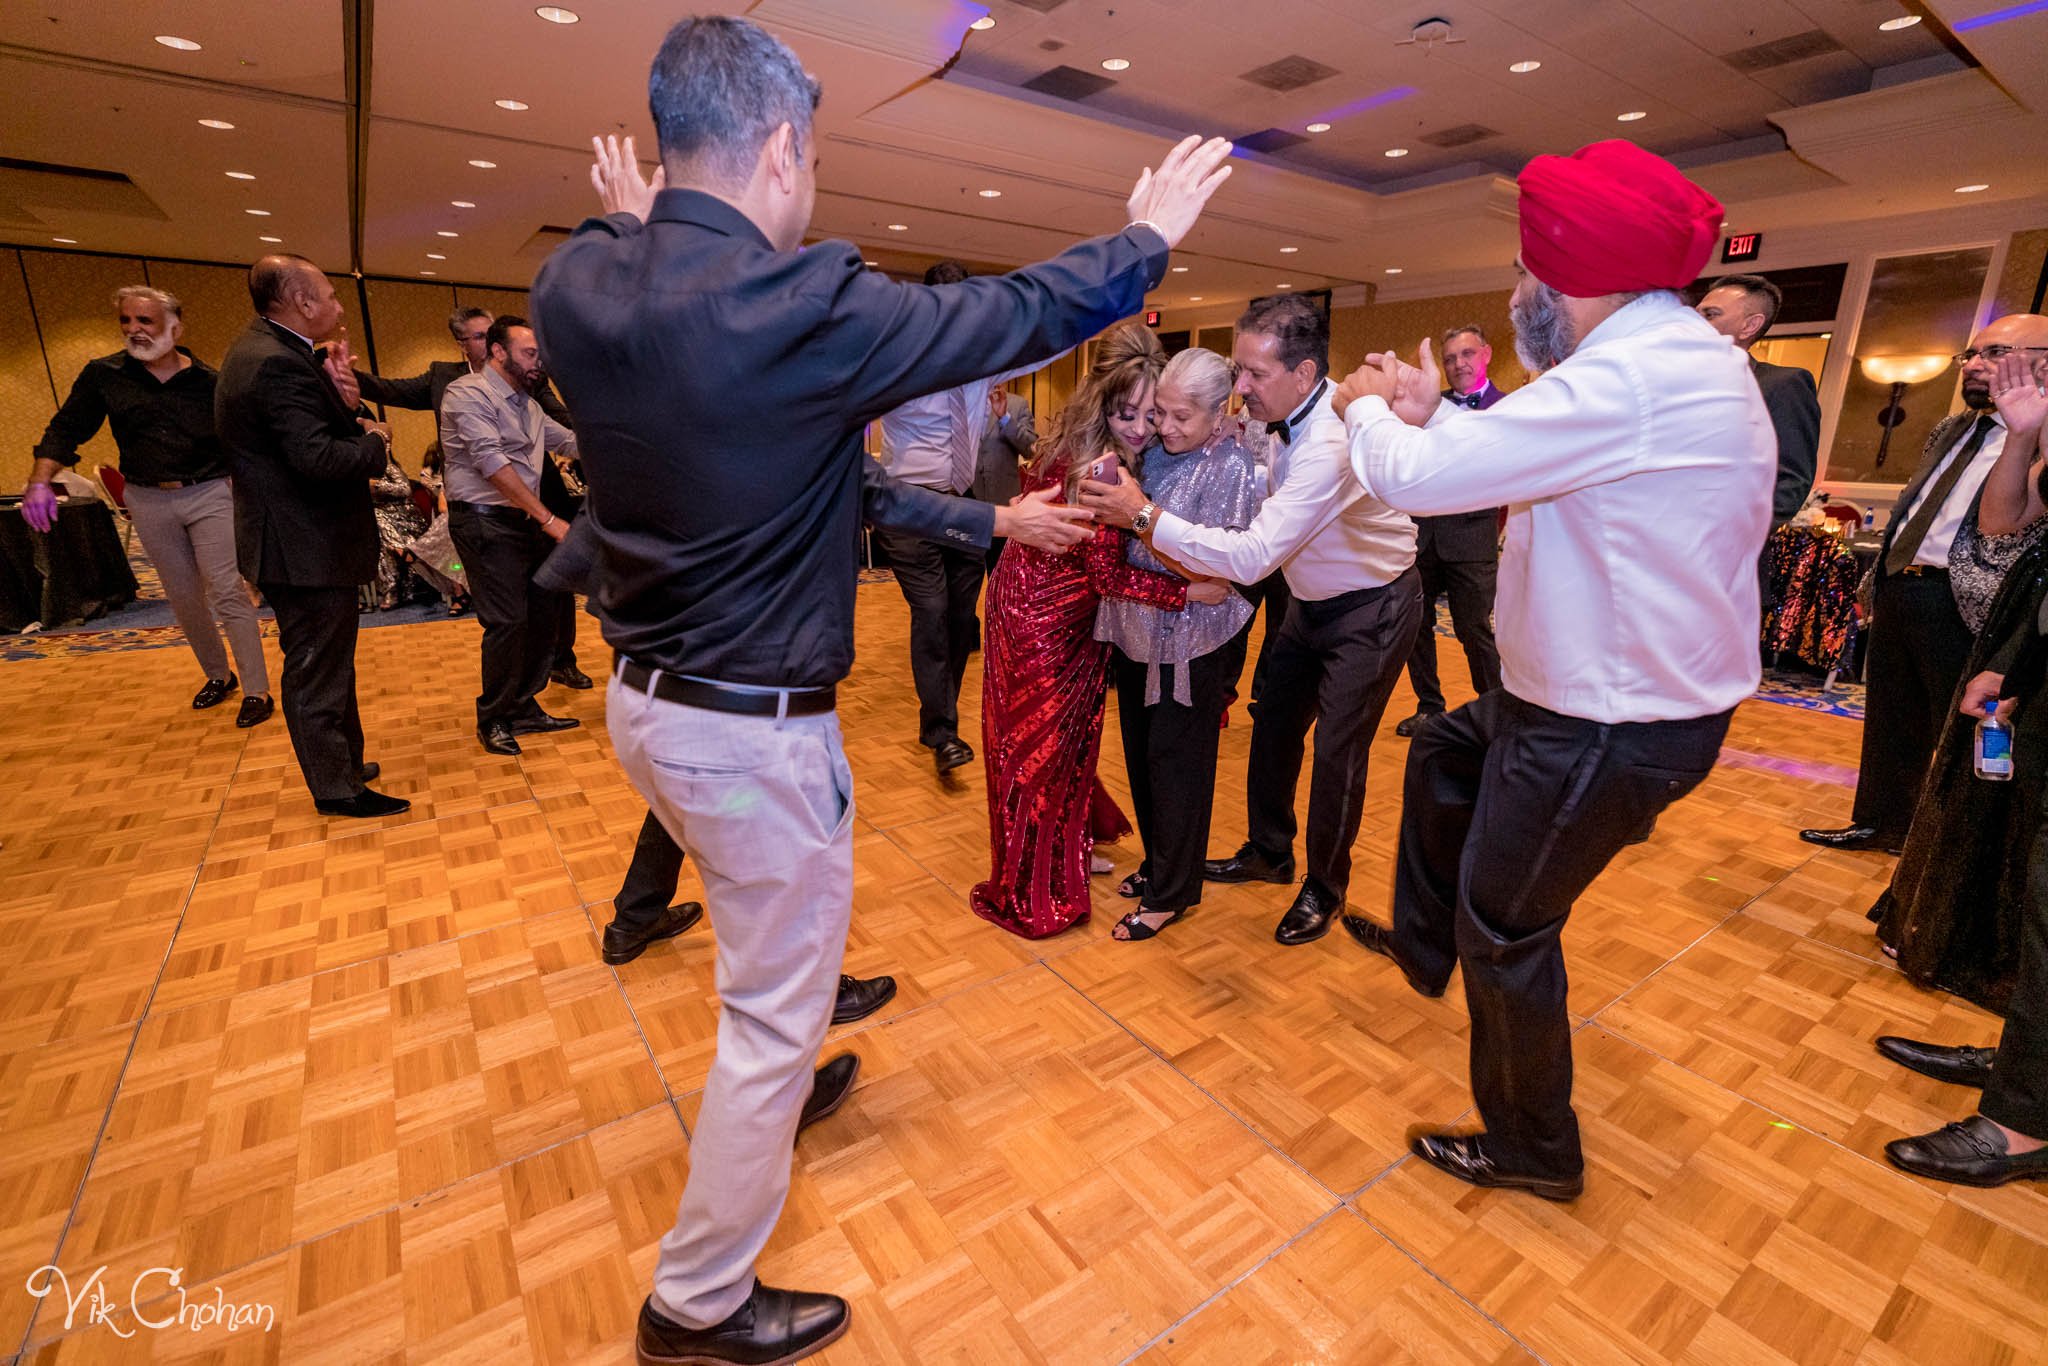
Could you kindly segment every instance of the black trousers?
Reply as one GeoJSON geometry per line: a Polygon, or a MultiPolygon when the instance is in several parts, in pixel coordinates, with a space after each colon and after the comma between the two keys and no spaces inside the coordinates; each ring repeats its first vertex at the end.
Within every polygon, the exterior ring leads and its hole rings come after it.
{"type": "Polygon", "coordinates": [[[1946,571],[1919,575],[1887,575],[1879,585],[1867,659],[1866,710],[1853,821],[1904,842],[1927,768],[1967,662],[1974,638],[1956,608],[1946,571]]]}
{"type": "Polygon", "coordinates": [[[1999,1043],[1991,1080],[1984,1090],[1979,1110],[1988,1118],[2029,1137],[2048,1139],[2048,824],[2043,824],[2035,837],[2029,860],[2027,894],[2021,912],[2019,931],[2019,967],[1999,1043]]]}
{"type": "Polygon", "coordinates": [[[522,510],[464,503],[450,503],[449,531],[463,562],[473,603],[483,631],[480,692],[476,700],[477,724],[508,723],[539,710],[535,697],[547,686],[564,595],[537,586],[533,575],[555,544],[522,510]]]}
{"type": "MultiPolygon", "coordinates": [[[[1265,615],[1264,635],[1254,663],[1247,712],[1255,722],[1273,647],[1292,599],[1283,573],[1277,570],[1256,584],[1242,587],[1238,590],[1254,604],[1253,622],[1262,610],[1265,615]]],[[[1237,675],[1231,682],[1232,691],[1237,691],[1242,680],[1242,657],[1237,675]]]]}
{"type": "Polygon", "coordinates": [[[1338,901],[1347,894],[1352,850],[1360,825],[1370,743],[1413,642],[1420,615],[1419,578],[1412,569],[1392,583],[1317,601],[1294,598],[1274,642],[1250,744],[1247,781],[1250,843],[1275,861],[1290,856],[1296,828],[1294,798],[1310,724],[1315,728],[1307,836],[1308,874],[1338,901]]]}
{"type": "Polygon", "coordinates": [[[1417,698],[1418,712],[1442,712],[1446,705],[1437,664],[1436,602],[1448,595],[1454,632],[1464,651],[1475,693],[1483,694],[1500,686],[1500,662],[1491,621],[1496,592],[1497,562],[1490,560],[1474,562],[1445,562],[1431,553],[1418,556],[1417,569],[1422,581],[1422,619],[1408,663],[1408,677],[1417,698]]]}
{"type": "Polygon", "coordinates": [[[1561,933],[1575,900],[1624,846],[1648,836],[1660,811],[1695,788],[1712,769],[1733,711],[1695,719],[1635,724],[1606,724],[1560,715],[1495,689],[1418,731],[1409,751],[1394,894],[1394,948],[1404,965],[1429,984],[1447,984],[1453,965],[1462,966],[1471,1025],[1470,1076],[1486,1132],[1515,1168],[1564,1177],[1583,1169],[1577,1122],[1571,1106],[1572,1058],[1561,933]]]}
{"type": "Polygon", "coordinates": [[[304,587],[264,582],[259,588],[276,617],[283,660],[279,699],[294,752],[311,795],[317,800],[343,800],[365,790],[360,776],[363,765],[364,738],[356,698],[355,657],[358,632],[358,590],[354,587],[304,587]]]}
{"type": "Polygon", "coordinates": [[[1199,903],[1213,803],[1222,713],[1232,684],[1242,668],[1248,645],[1248,627],[1216,649],[1185,664],[1160,665],[1160,699],[1149,707],[1145,702],[1148,667],[1118,653],[1113,657],[1119,719],[1137,826],[1146,852],[1141,869],[1150,884],[1141,908],[1150,911],[1180,911],[1199,903]],[[1186,672],[1191,706],[1174,701],[1177,679],[1186,672]]]}
{"type": "Polygon", "coordinates": [[[958,737],[957,704],[966,663],[976,644],[979,624],[976,612],[986,565],[981,547],[956,547],[877,528],[874,534],[881,540],[911,614],[910,648],[912,670],[920,705],[920,743],[931,748],[958,737]]]}
{"type": "Polygon", "coordinates": [[[677,890],[685,858],[683,850],[650,811],[644,819],[625,878],[613,902],[613,923],[634,930],[650,928],[662,912],[672,903],[677,890]]]}
{"type": "Polygon", "coordinates": [[[574,593],[556,593],[559,602],[555,626],[555,646],[550,670],[578,668],[576,652],[577,611],[574,593]]]}

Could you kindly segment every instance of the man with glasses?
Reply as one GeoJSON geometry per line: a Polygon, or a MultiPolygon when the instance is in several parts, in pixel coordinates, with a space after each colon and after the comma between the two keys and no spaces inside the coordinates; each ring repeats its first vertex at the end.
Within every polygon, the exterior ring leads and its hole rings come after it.
{"type": "Polygon", "coordinates": [[[2012,352],[2048,352],[2048,316],[2013,313],[1988,324],[1956,359],[1961,364],[1964,411],[1941,422],[1929,436],[1920,466],[1893,506],[1880,554],[1860,595],[1871,620],[1865,724],[1851,824],[1841,828],[1802,830],[1801,839],[1824,847],[1897,853],[1902,849],[1924,775],[1972,646],[1972,633],[1954,601],[1947,565],[1955,537],[2003,448],[2006,431],[1990,396],[1998,361],[2012,352]]]}

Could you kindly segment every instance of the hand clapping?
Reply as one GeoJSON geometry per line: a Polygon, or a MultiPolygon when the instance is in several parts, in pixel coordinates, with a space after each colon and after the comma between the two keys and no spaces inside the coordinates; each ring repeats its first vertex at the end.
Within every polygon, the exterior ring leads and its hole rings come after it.
{"type": "Polygon", "coordinates": [[[665,168],[658,165],[651,182],[642,176],[636,154],[634,138],[629,134],[622,143],[616,136],[592,137],[595,160],[591,172],[591,181],[605,213],[628,212],[645,222],[655,197],[666,185],[665,168]]]}
{"type": "Polygon", "coordinates": [[[1420,343],[1417,366],[1408,365],[1392,352],[1368,354],[1364,363],[1337,386],[1332,398],[1333,409],[1341,419],[1352,402],[1367,395],[1380,398],[1402,420],[1412,426],[1424,426],[1435,411],[1441,399],[1442,373],[1434,355],[1432,342],[1426,338],[1420,343]]]}

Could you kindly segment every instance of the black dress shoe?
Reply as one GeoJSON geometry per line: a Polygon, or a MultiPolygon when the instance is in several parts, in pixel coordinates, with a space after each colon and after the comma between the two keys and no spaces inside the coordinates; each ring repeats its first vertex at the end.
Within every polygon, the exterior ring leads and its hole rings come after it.
{"type": "Polygon", "coordinates": [[[639,928],[622,926],[616,919],[605,927],[601,942],[601,958],[606,964],[620,965],[633,961],[652,943],[672,938],[688,930],[701,919],[703,912],[701,903],[691,901],[666,908],[650,926],[639,928]]]}
{"type": "Polygon", "coordinates": [[[238,685],[238,678],[231,672],[223,679],[209,679],[192,700],[192,709],[208,709],[222,702],[235,691],[238,685]]]}
{"type": "Polygon", "coordinates": [[[580,718],[553,715],[537,710],[526,715],[516,718],[509,723],[510,732],[515,735],[550,733],[580,727],[580,718]]]}
{"type": "Polygon", "coordinates": [[[937,772],[942,774],[972,762],[975,756],[973,749],[965,742],[956,737],[939,743],[934,750],[934,759],[937,772]]]}
{"type": "Polygon", "coordinates": [[[551,669],[549,676],[551,682],[576,690],[588,690],[594,687],[594,680],[574,664],[551,669]]]}
{"type": "Polygon", "coordinates": [[[1225,883],[1238,883],[1258,881],[1282,884],[1292,883],[1295,876],[1295,862],[1291,853],[1277,860],[1271,859],[1248,841],[1233,855],[1223,860],[1207,860],[1204,864],[1204,880],[1225,883]]]}
{"type": "Polygon", "coordinates": [[[1877,851],[1895,855],[1902,852],[1903,838],[1885,835],[1872,826],[1852,825],[1837,829],[1807,829],[1799,832],[1799,838],[1806,842],[1832,849],[1854,851],[1877,851]]]}
{"type": "Polygon", "coordinates": [[[636,1358],[644,1366],[669,1366],[673,1363],[744,1363],[748,1366],[782,1366],[817,1352],[843,1335],[850,1323],[850,1307],[838,1296],[772,1288],[756,1282],[747,1300],[723,1322],[703,1329],[688,1329],[669,1320],[655,1310],[650,1299],[642,1305],[636,1336],[636,1358]]]}
{"type": "Polygon", "coordinates": [[[871,979],[861,979],[848,975],[841,975],[832,1020],[833,1025],[842,1025],[854,1022],[869,1016],[893,999],[897,989],[895,978],[886,975],[871,979]]]}
{"type": "Polygon", "coordinates": [[[1343,903],[1340,898],[1333,897],[1312,878],[1307,878],[1303,883],[1294,901],[1275,928],[1274,938],[1282,945],[1299,946],[1322,938],[1328,931],[1332,917],[1340,911],[1343,903]]]}
{"type": "Polygon", "coordinates": [[[364,762],[359,771],[359,780],[366,785],[379,777],[381,773],[381,765],[375,761],[364,762]]]}
{"type": "Polygon", "coordinates": [[[1511,1170],[1497,1164],[1487,1150],[1485,1134],[1460,1135],[1437,1133],[1418,1135],[1411,1139],[1410,1152],[1432,1166],[1458,1179],[1477,1186],[1524,1190],[1552,1201],[1571,1201],[1583,1194],[1583,1173],[1566,1177],[1547,1176],[1531,1172],[1511,1170]]]}
{"type": "Polygon", "coordinates": [[[477,734],[482,747],[489,753],[510,756],[521,754],[521,748],[510,726],[502,722],[493,722],[478,728],[477,734]]]}
{"type": "Polygon", "coordinates": [[[366,789],[348,798],[329,800],[316,800],[316,809],[324,814],[354,818],[373,818],[399,814],[411,809],[409,800],[393,797],[366,789]]]}
{"type": "Polygon", "coordinates": [[[1354,940],[1367,949],[1391,960],[1401,971],[1412,989],[1422,996],[1434,999],[1443,996],[1445,988],[1441,985],[1432,987],[1407,966],[1395,953],[1392,946],[1392,934],[1390,930],[1363,916],[1346,915],[1341,918],[1344,927],[1354,940]]]}
{"type": "Polygon", "coordinates": [[[267,720],[273,715],[275,708],[274,700],[270,696],[254,695],[244,697],[237,714],[235,725],[239,728],[251,728],[267,720]]]}
{"type": "Polygon", "coordinates": [[[1434,718],[1443,713],[1439,711],[1419,711],[1396,724],[1395,731],[1396,736],[1406,738],[1411,737],[1434,718]]]}
{"type": "Polygon", "coordinates": [[[1892,1036],[1881,1036],[1875,1040],[1876,1049],[1885,1057],[1911,1070],[1943,1082],[1982,1089],[1990,1082],[1997,1049],[1968,1046],[1950,1047],[1892,1036]]]}
{"type": "Polygon", "coordinates": [[[799,1131],[825,1118],[837,1110],[851,1093],[861,1064],[858,1056],[850,1052],[837,1056],[816,1071],[812,1090],[801,1109],[799,1131]]]}
{"type": "Polygon", "coordinates": [[[2017,1156],[2009,1154],[2005,1137],[1994,1123],[1980,1114],[1926,1134],[1894,1140],[1885,1145],[1885,1154],[1893,1164],[1913,1174],[1937,1180],[1978,1187],[1998,1186],[2017,1179],[2048,1180],[2048,1147],[2017,1156]]]}

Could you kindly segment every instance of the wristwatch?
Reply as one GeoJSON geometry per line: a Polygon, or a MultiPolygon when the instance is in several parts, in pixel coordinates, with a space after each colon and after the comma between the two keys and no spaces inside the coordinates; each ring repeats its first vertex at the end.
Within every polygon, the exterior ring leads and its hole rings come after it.
{"type": "Polygon", "coordinates": [[[1142,535],[1148,531],[1157,513],[1157,507],[1155,503],[1149,502],[1132,517],[1131,530],[1142,535]]]}

